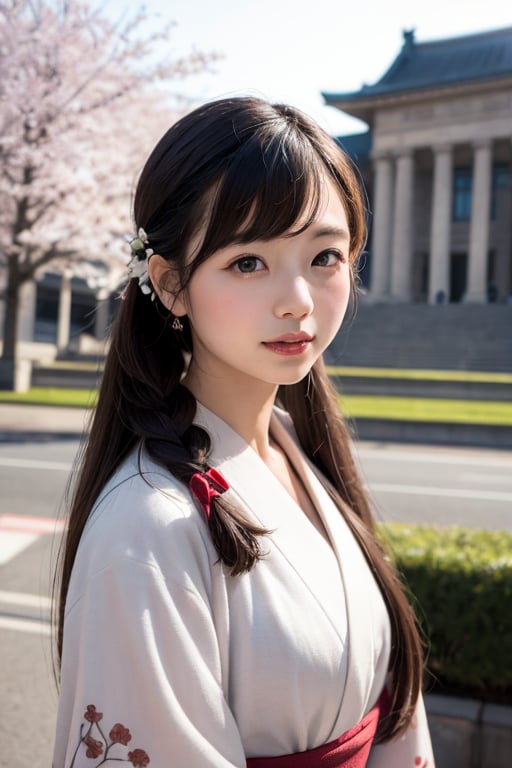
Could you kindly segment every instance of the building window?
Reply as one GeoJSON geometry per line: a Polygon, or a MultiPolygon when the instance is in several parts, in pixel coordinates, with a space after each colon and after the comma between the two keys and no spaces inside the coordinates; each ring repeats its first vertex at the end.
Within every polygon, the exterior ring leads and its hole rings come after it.
{"type": "Polygon", "coordinates": [[[495,220],[497,216],[497,209],[498,199],[500,196],[500,190],[508,188],[510,180],[510,171],[509,166],[503,163],[496,163],[493,165],[492,180],[491,209],[491,219],[495,220]]]}
{"type": "Polygon", "coordinates": [[[469,221],[471,216],[472,184],[472,172],[470,168],[455,168],[453,180],[454,185],[453,194],[453,208],[452,217],[454,221],[469,221]]]}

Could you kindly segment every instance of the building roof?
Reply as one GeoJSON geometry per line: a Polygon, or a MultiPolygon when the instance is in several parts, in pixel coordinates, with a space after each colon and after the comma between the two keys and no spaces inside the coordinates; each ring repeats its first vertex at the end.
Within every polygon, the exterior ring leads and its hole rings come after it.
{"type": "Polygon", "coordinates": [[[404,43],[400,52],[392,64],[379,81],[372,85],[363,85],[359,91],[346,93],[322,93],[326,103],[340,106],[339,102],[354,103],[405,92],[461,84],[477,83],[507,77],[512,79],[512,27],[460,37],[422,43],[416,42],[413,30],[403,32],[404,43]]]}
{"type": "Polygon", "coordinates": [[[345,151],[361,170],[364,170],[369,159],[372,145],[372,136],[370,130],[362,133],[340,136],[336,137],[336,140],[345,151]]]}

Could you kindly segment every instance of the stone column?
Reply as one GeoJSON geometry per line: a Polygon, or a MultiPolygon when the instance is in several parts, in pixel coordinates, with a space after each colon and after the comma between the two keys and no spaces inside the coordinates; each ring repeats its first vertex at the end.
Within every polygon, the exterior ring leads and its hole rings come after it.
{"type": "Polygon", "coordinates": [[[57,328],[57,348],[58,352],[65,351],[69,345],[70,335],[71,313],[72,294],[71,279],[71,273],[66,271],[61,274],[61,281],[59,295],[58,317],[57,328]]]}
{"type": "Polygon", "coordinates": [[[394,299],[400,301],[410,301],[411,287],[412,230],[413,198],[413,176],[414,166],[412,149],[405,149],[396,159],[396,174],[391,261],[391,294],[394,299]]]}
{"type": "Polygon", "coordinates": [[[472,199],[468,267],[468,280],[466,294],[463,300],[470,302],[485,303],[487,299],[487,281],[488,241],[490,221],[491,175],[492,145],[490,140],[485,140],[474,145],[474,153],[472,199]]]}
{"type": "MultiPolygon", "coordinates": [[[[500,222],[500,229],[503,227],[496,254],[496,266],[495,283],[499,290],[498,299],[501,300],[505,299],[508,303],[512,303],[512,260],[510,255],[512,251],[512,190],[510,184],[506,190],[502,190],[503,196],[502,205],[498,207],[496,213],[497,217],[500,222]]],[[[508,165],[509,173],[512,178],[512,153],[508,165]]],[[[512,138],[511,141],[511,154],[512,152],[512,138]]]]}
{"type": "Polygon", "coordinates": [[[389,155],[379,155],[374,158],[374,175],[375,181],[373,205],[374,212],[372,226],[371,251],[371,298],[379,299],[389,294],[390,284],[391,225],[392,217],[393,187],[393,169],[392,160],[389,155]]]}
{"type": "Polygon", "coordinates": [[[94,335],[97,340],[104,341],[107,335],[109,322],[109,301],[110,293],[108,289],[104,288],[100,288],[96,293],[96,308],[94,330],[94,335]]]}
{"type": "Polygon", "coordinates": [[[430,303],[435,303],[437,295],[442,292],[448,301],[450,290],[450,252],[452,189],[452,149],[450,145],[440,145],[434,147],[433,193],[430,238],[430,254],[428,298],[430,303]]]}

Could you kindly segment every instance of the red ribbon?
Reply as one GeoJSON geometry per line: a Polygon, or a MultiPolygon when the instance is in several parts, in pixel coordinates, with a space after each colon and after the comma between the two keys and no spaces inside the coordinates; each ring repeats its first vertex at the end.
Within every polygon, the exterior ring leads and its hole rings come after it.
{"type": "Polygon", "coordinates": [[[210,518],[211,510],[211,499],[220,495],[229,489],[229,485],[223,476],[214,468],[210,468],[206,472],[193,474],[189,482],[189,488],[202,507],[208,520],[210,518]]]}

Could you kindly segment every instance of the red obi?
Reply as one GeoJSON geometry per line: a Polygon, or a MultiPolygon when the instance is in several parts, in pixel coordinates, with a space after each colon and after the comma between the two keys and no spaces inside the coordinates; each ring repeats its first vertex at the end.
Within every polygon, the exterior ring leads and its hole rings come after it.
{"type": "Polygon", "coordinates": [[[314,749],[302,752],[274,757],[256,758],[247,759],[247,768],[365,768],[380,718],[389,711],[389,695],[385,689],[379,700],[373,709],[359,722],[352,728],[333,741],[314,749]]]}

